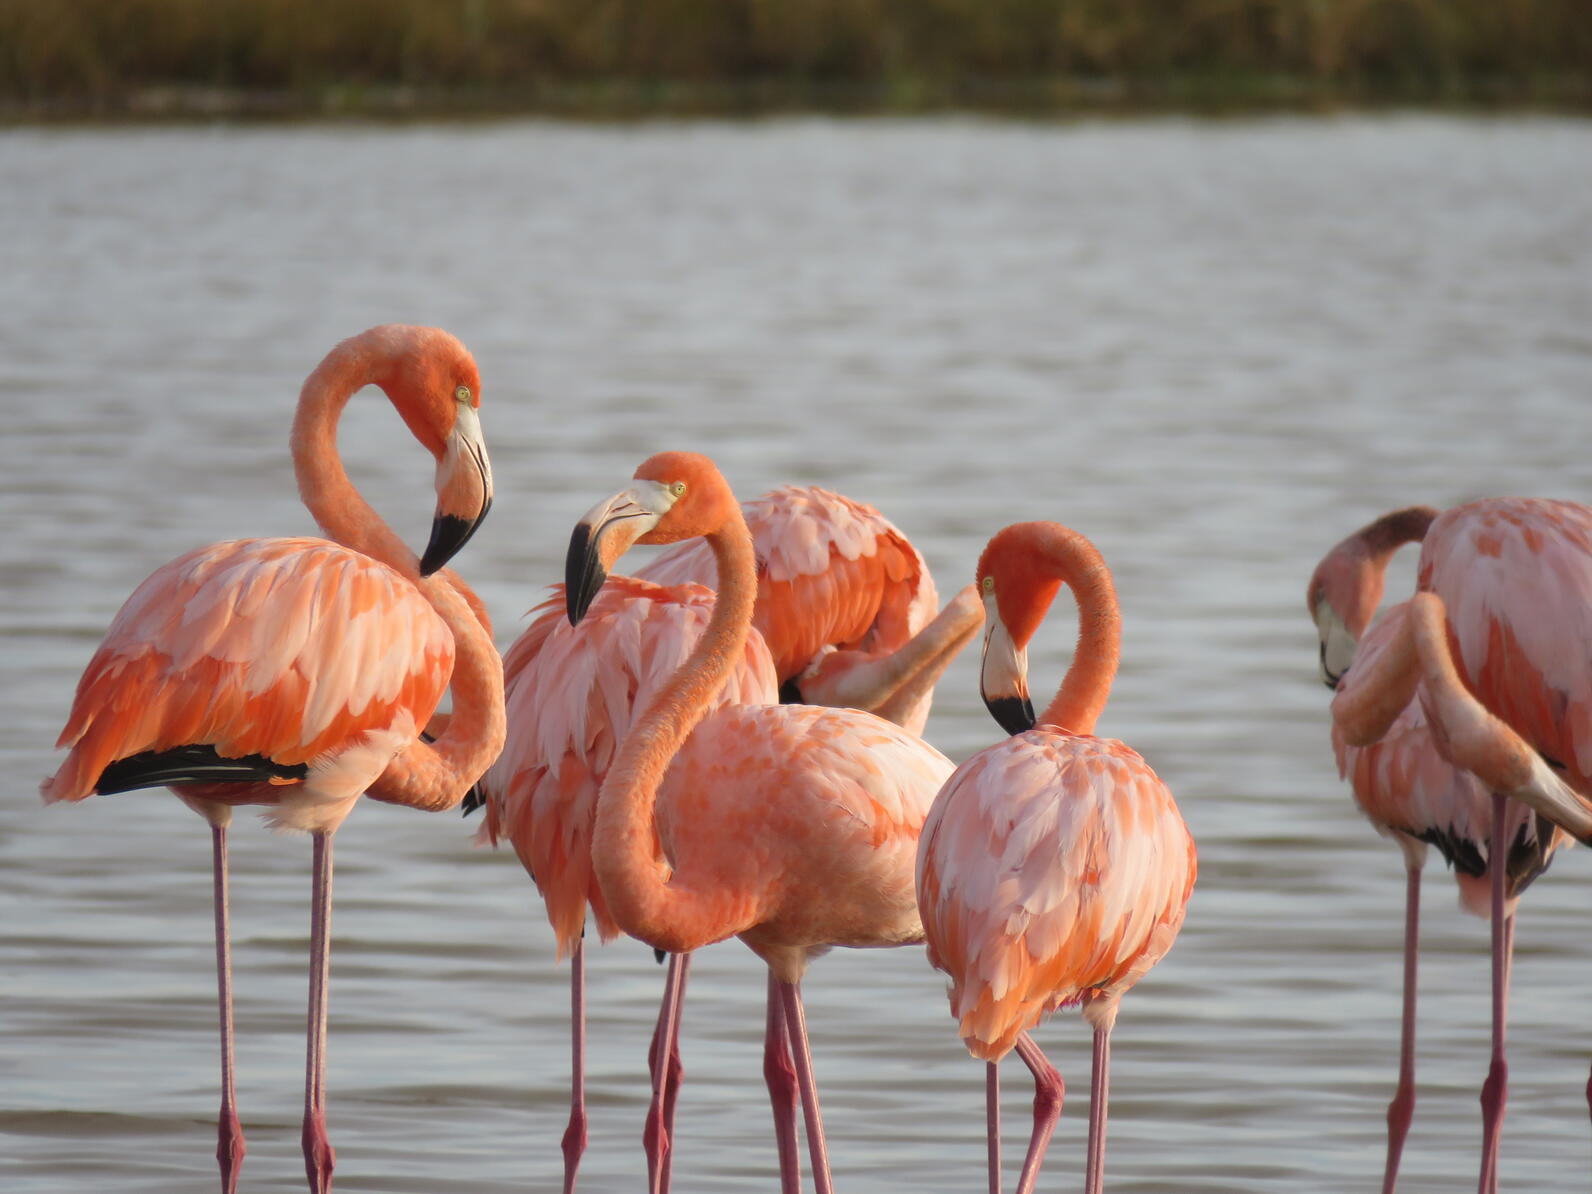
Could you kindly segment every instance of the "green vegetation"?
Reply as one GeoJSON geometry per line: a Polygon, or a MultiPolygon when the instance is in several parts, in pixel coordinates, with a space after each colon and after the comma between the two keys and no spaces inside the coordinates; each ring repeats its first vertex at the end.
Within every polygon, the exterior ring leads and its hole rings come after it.
{"type": "Polygon", "coordinates": [[[51,116],[542,111],[591,115],[802,108],[903,112],[956,107],[1044,112],[1103,107],[1295,106],[1343,102],[1488,103],[1592,107],[1592,7],[1587,0],[0,0],[0,111],[13,118],[51,116]]]}

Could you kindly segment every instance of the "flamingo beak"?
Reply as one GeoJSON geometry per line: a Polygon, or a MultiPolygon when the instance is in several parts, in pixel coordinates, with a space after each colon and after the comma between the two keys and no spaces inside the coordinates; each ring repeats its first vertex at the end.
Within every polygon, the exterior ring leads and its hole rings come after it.
{"type": "Polygon", "coordinates": [[[438,499],[430,540],[420,561],[420,575],[430,576],[449,562],[474,534],[491,507],[493,495],[492,475],[477,410],[461,402],[455,423],[437,467],[436,488],[438,499]]]}
{"type": "Polygon", "coordinates": [[[598,593],[615,561],[640,538],[655,527],[673,500],[666,487],[651,481],[637,481],[634,485],[593,507],[576,525],[572,532],[566,559],[565,588],[567,614],[572,625],[578,625],[598,593]]]}
{"type": "Polygon", "coordinates": [[[1329,689],[1336,689],[1352,660],[1357,642],[1356,638],[1325,599],[1316,607],[1316,618],[1320,640],[1320,673],[1323,681],[1329,689]]]}
{"type": "Polygon", "coordinates": [[[1036,720],[1027,689],[1027,672],[1026,649],[1016,645],[1000,618],[993,596],[986,598],[986,631],[980,678],[980,692],[986,706],[999,725],[1009,734],[1018,734],[1033,728],[1036,720]]]}

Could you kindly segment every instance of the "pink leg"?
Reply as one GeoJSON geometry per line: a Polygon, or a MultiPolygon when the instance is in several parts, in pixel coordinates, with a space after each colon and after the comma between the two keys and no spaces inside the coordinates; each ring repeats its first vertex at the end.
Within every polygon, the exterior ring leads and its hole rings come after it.
{"type": "Polygon", "coordinates": [[[989,1177],[989,1194],[1001,1194],[999,1074],[997,1062],[986,1062],[986,1075],[987,1146],[989,1177]]]}
{"type": "Polygon", "coordinates": [[[328,1140],[325,1121],[324,1069],[327,1025],[327,1003],[332,867],[331,835],[323,831],[313,833],[313,871],[311,944],[305,1110],[302,1141],[309,1187],[313,1194],[326,1194],[331,1190],[335,1153],[328,1140]]]}
{"type": "Polygon", "coordinates": [[[683,1004],[691,959],[691,954],[678,955],[679,966],[672,1032],[672,1043],[663,1077],[663,1137],[667,1144],[661,1155],[659,1194],[668,1194],[672,1167],[675,1109],[683,1076],[683,1065],[680,1052],[681,1025],[683,1013],[683,1004]]]}
{"type": "Polygon", "coordinates": [[[771,972],[768,976],[767,1023],[765,1038],[764,1073],[771,1101],[781,1180],[781,1194],[800,1194],[801,1187],[796,1115],[798,1088],[778,983],[771,972]]]}
{"type": "Polygon", "coordinates": [[[1018,1037],[1015,1047],[1017,1053],[1029,1068],[1035,1078],[1034,1126],[1020,1176],[1016,1194],[1032,1194],[1043,1158],[1061,1110],[1064,1094],[1062,1078],[1026,1031],[1018,1037]]]}
{"type": "Polygon", "coordinates": [[[1507,1102],[1507,1065],[1505,1047],[1505,1034],[1510,962],[1512,957],[1513,919],[1504,915],[1506,842],[1505,835],[1506,797],[1495,793],[1493,797],[1493,822],[1488,859],[1491,882],[1492,996],[1492,1055],[1488,1074],[1481,1093],[1483,1120],[1483,1148],[1478,1186],[1479,1194],[1496,1194],[1498,1178],[1498,1154],[1502,1123],[1507,1102]]]}
{"type": "Polygon", "coordinates": [[[246,1145],[235,1105],[235,1063],[233,1007],[231,975],[228,885],[227,828],[223,825],[213,825],[213,891],[220,1030],[222,1094],[218,1122],[218,1157],[223,1194],[235,1194],[246,1145]]]}
{"type": "Polygon", "coordinates": [[[1110,1026],[1094,1030],[1090,1115],[1087,1150],[1085,1194],[1101,1194],[1103,1183],[1103,1162],[1108,1108],[1110,1033],[1110,1026]]]}
{"type": "Polygon", "coordinates": [[[680,994],[680,955],[671,955],[666,973],[664,991],[649,1057],[649,1069],[652,1079],[652,1097],[646,1121],[643,1140],[648,1166],[650,1194],[660,1194],[665,1166],[664,1156],[671,1147],[663,1116],[668,1080],[668,1061],[675,1047],[675,1027],[677,1023],[677,1005],[680,994]]]}
{"type": "Polygon", "coordinates": [[[779,985],[787,1031],[790,1040],[804,1114],[815,1194],[833,1194],[833,1187],[811,1058],[803,1006],[798,983],[781,983],[779,985]]]}
{"type": "Polygon", "coordinates": [[[1404,983],[1399,1076],[1397,1090],[1387,1109],[1388,1140],[1382,1194],[1394,1194],[1402,1151],[1411,1123],[1415,1101],[1414,1067],[1415,1057],[1415,1016],[1417,996],[1418,929],[1421,870],[1411,866],[1407,872],[1403,983],[1404,983]]]}
{"type": "Polygon", "coordinates": [[[571,1107],[569,1121],[561,1143],[564,1162],[564,1194],[572,1194],[576,1186],[578,1165],[588,1144],[588,1123],[584,1097],[585,993],[584,937],[576,941],[571,960],[571,1008],[572,1052],[571,1107]]]}

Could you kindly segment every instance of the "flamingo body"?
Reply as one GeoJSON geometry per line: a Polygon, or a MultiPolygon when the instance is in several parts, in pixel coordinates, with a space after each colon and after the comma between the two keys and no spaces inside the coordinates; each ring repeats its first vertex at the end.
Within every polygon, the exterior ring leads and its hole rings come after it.
{"type": "Polygon", "coordinates": [[[1182,923],[1196,873],[1195,848],[1169,791],[1138,753],[1120,742],[1043,726],[985,748],[962,765],[945,786],[924,828],[917,877],[930,963],[950,975],[950,1006],[970,1053],[983,1060],[1000,1060],[1021,1034],[1057,1008],[1081,1003],[1089,1018],[1096,1003],[1105,1012],[1169,950],[1182,923]]]}
{"type": "Polygon", "coordinates": [[[47,800],[81,800],[97,789],[108,766],[131,757],[209,745],[222,764],[258,756],[274,774],[257,782],[211,782],[204,766],[178,792],[191,803],[269,804],[268,820],[277,827],[301,830],[335,829],[360,794],[411,741],[439,702],[453,668],[454,638],[443,621],[410,581],[385,564],[326,540],[305,537],[227,541],[199,548],[165,565],[144,581],[121,608],[80,681],[69,719],[56,745],[73,749],[60,770],[41,789],[47,800]]]}
{"type": "MultiPolygon", "coordinates": [[[[487,807],[482,837],[493,844],[509,840],[543,896],[560,958],[575,948],[584,928],[588,905],[602,940],[609,941],[619,933],[591,870],[590,843],[598,790],[632,718],[686,659],[706,625],[713,606],[713,592],[695,584],[664,585],[616,575],[608,581],[578,628],[565,619],[563,586],[558,586],[504,658],[507,716],[514,729],[503,752],[478,785],[487,807]]],[[[778,687],[767,649],[754,632],[718,699],[723,703],[776,702],[778,687]]]]}

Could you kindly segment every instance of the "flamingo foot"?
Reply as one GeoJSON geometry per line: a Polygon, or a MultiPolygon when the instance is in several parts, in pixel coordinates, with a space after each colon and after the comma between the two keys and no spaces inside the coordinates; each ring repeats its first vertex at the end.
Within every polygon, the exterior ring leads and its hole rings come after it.
{"type": "Polygon", "coordinates": [[[223,1108],[218,1125],[218,1146],[216,1155],[220,1166],[222,1194],[236,1194],[237,1186],[243,1158],[246,1152],[246,1143],[239,1119],[231,1108],[223,1108]]]}
{"type": "Polygon", "coordinates": [[[1501,1058],[1495,1058],[1491,1065],[1480,1096],[1483,1115],[1483,1151],[1478,1189],[1481,1194],[1492,1194],[1497,1188],[1499,1142],[1507,1099],[1507,1085],[1508,1071],[1507,1062],[1501,1058]]]}
{"type": "Polygon", "coordinates": [[[335,1151],[329,1142],[323,1114],[306,1115],[302,1135],[302,1141],[309,1187],[311,1194],[329,1194],[332,1188],[332,1174],[335,1164],[335,1151]]]}

